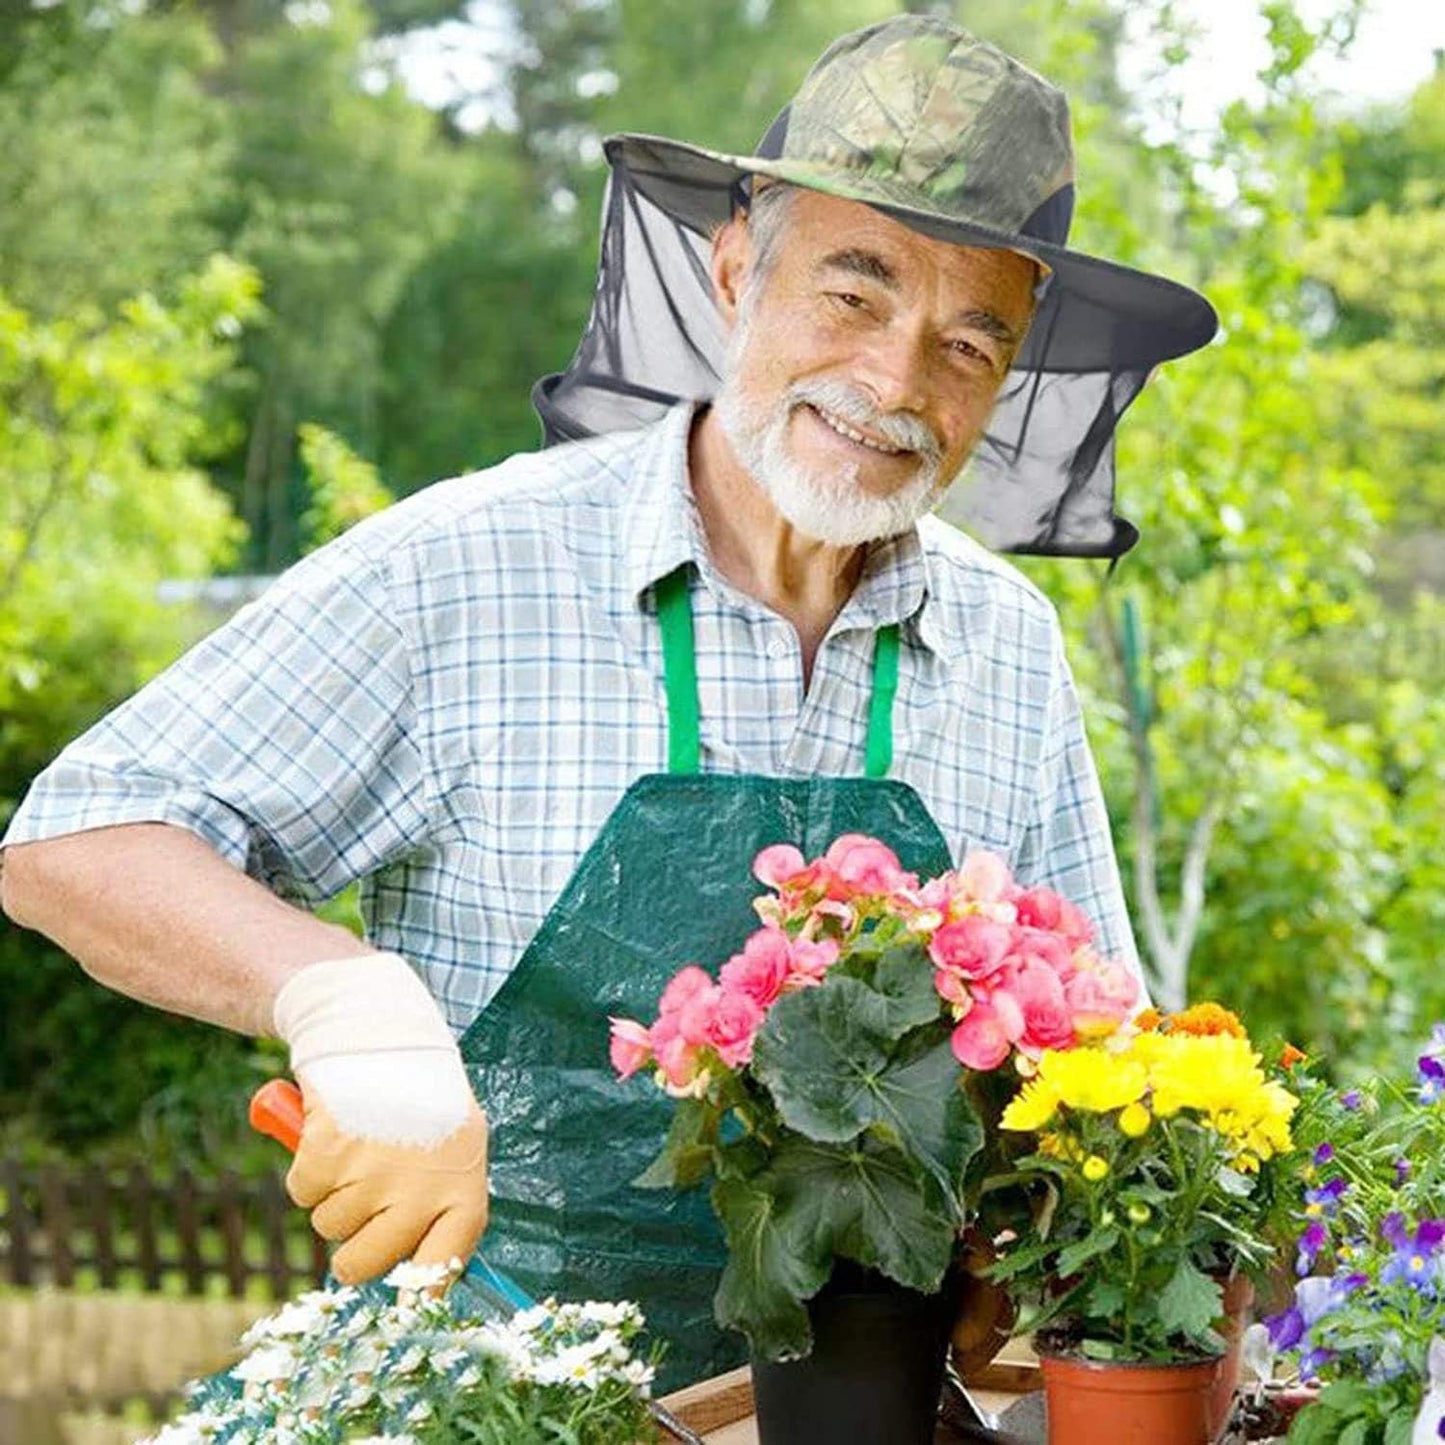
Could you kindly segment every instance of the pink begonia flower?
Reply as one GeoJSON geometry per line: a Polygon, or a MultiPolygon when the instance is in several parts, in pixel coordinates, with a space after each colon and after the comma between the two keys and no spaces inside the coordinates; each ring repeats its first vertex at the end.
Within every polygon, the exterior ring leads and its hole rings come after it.
{"type": "Polygon", "coordinates": [[[1083,964],[1065,984],[1067,1004],[1072,1013],[1075,1031],[1082,1039],[1112,1034],[1135,1011],[1140,995],[1139,980],[1132,970],[1121,963],[1099,957],[1090,951],[1081,951],[1079,957],[1083,964]]]}
{"type": "Polygon", "coordinates": [[[973,1006],[953,1030],[950,1041],[953,1054],[964,1067],[980,1071],[992,1070],[1002,1064],[1011,1052],[1012,1042],[1001,1018],[990,1001],[976,1000],[973,1006]]]}
{"type": "Polygon", "coordinates": [[[713,1012],[709,1041],[726,1067],[736,1068],[751,1061],[754,1038],[764,1019],[764,1009],[749,995],[741,991],[722,989],[713,1012]]]}
{"type": "Polygon", "coordinates": [[[938,967],[956,972],[971,981],[986,978],[1000,967],[1009,953],[1013,940],[1013,931],[1008,926],[971,914],[955,922],[945,923],[935,931],[929,945],[929,955],[938,967]]]}
{"type": "Polygon", "coordinates": [[[755,858],[752,867],[753,874],[761,882],[770,888],[779,889],[786,887],[795,876],[803,872],[807,866],[802,854],[796,847],[788,844],[776,844],[762,849],[755,858]]]}
{"type": "Polygon", "coordinates": [[[709,980],[709,986],[692,994],[673,1016],[680,1035],[689,1046],[699,1047],[710,1045],[714,1019],[723,990],[709,980]]]}
{"type": "Polygon", "coordinates": [[[664,990],[659,1001],[659,1015],[675,1014],[699,993],[714,986],[712,978],[698,965],[687,965],[672,978],[664,990]]]}
{"type": "Polygon", "coordinates": [[[611,1062],[620,1079],[626,1079],[653,1060],[653,1047],[648,1029],[640,1023],[629,1019],[612,1017],[609,1021],[611,1026],[611,1034],[609,1050],[611,1062]]]}
{"type": "Polygon", "coordinates": [[[1031,961],[1046,965],[1062,980],[1067,980],[1075,971],[1074,951],[1066,940],[1057,934],[1033,927],[1019,927],[1014,932],[1009,962],[1031,961]]]}
{"type": "Polygon", "coordinates": [[[692,1092],[702,1074],[700,1051],[683,1038],[679,1029],[679,1013],[673,1012],[661,1016],[649,1029],[649,1037],[657,1064],[668,1092],[676,1096],[684,1096],[692,1092]]]}
{"type": "Polygon", "coordinates": [[[787,935],[779,927],[765,927],[749,937],[741,953],[733,956],[720,970],[720,982],[724,987],[748,994],[765,1010],[781,995],[793,969],[793,947],[787,935]]]}
{"type": "Polygon", "coordinates": [[[1006,995],[1016,1003],[1022,1015],[1022,1030],[1015,1040],[1021,1050],[1035,1057],[1047,1048],[1067,1049],[1075,1042],[1072,1014],[1067,1002],[1064,986],[1058,975],[1048,964],[1030,958],[1019,961],[1010,961],[994,980],[996,990],[991,996],[997,1008],[1000,994],[1006,995]]]}
{"type": "Polygon", "coordinates": [[[1018,920],[1023,925],[1059,934],[1074,948],[1093,942],[1093,927],[1086,915],[1076,906],[1053,890],[1043,886],[1020,890],[1014,899],[1018,920]]]}
{"type": "Polygon", "coordinates": [[[988,904],[1006,901],[1013,886],[1013,880],[1007,865],[997,854],[984,850],[971,850],[956,875],[955,891],[971,901],[988,904]]]}
{"type": "Polygon", "coordinates": [[[823,864],[831,873],[834,880],[846,890],[845,897],[860,894],[885,895],[903,888],[918,888],[917,876],[906,873],[892,850],[877,840],[862,834],[844,834],[834,841],[824,855],[823,864]]]}
{"type": "Polygon", "coordinates": [[[838,959],[840,950],[838,943],[830,938],[816,941],[798,940],[791,945],[790,968],[786,986],[789,991],[821,984],[827,972],[838,959]]]}
{"type": "Polygon", "coordinates": [[[973,997],[962,975],[952,970],[936,969],[934,975],[934,983],[937,993],[947,1002],[954,1006],[955,1016],[959,1018],[972,1006],[973,997]]]}

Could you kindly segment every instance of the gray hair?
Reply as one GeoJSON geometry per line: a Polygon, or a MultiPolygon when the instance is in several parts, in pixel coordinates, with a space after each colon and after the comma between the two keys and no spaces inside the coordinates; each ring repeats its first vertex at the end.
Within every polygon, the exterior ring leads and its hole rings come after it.
{"type": "Polygon", "coordinates": [[[744,290],[742,304],[747,307],[775,264],[798,188],[788,182],[772,182],[756,192],[747,213],[748,227],[753,249],[753,262],[744,290]]]}

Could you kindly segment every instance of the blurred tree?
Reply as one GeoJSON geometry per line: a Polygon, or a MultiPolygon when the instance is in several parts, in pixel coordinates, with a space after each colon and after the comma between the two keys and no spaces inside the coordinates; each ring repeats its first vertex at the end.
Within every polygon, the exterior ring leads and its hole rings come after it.
{"type": "MultiPolygon", "coordinates": [[[[136,688],[195,636],[195,619],[158,596],[161,580],[205,577],[233,556],[241,529],[198,465],[220,441],[204,401],[209,382],[234,363],[237,333],[257,312],[258,278],[234,262],[218,258],[178,285],[172,306],[143,293],[105,314],[95,308],[43,322],[0,296],[0,592],[0,824],[9,816],[17,796],[58,746],[136,688]]],[[[71,1145],[133,1124],[145,1099],[203,1067],[212,1083],[228,1070],[244,1074],[248,1046],[196,1024],[177,1031],[175,1021],[92,984],[60,952],[0,921],[0,989],[7,1025],[0,1039],[0,1115],[28,1117],[30,1132],[71,1145]]]]}
{"type": "Polygon", "coordinates": [[[137,23],[120,9],[70,0],[10,29],[1,19],[0,72],[0,285],[17,304],[42,318],[60,316],[83,301],[107,307],[141,290],[167,291],[174,278],[194,270],[217,242],[213,213],[227,189],[229,157],[225,108],[205,87],[220,54],[204,25],[185,15],[137,23]]]}
{"type": "Polygon", "coordinates": [[[335,0],[327,17],[279,24],[247,35],[237,46],[228,73],[236,133],[232,203],[222,218],[227,245],[265,276],[269,325],[248,337],[244,357],[255,378],[244,448],[220,468],[253,535],[252,565],[271,572],[294,560],[300,547],[297,519],[307,502],[296,454],[297,426],[310,419],[335,430],[365,455],[378,450],[383,332],[414,270],[456,224],[464,170],[442,139],[436,117],[405,96],[388,72],[365,64],[364,46],[369,34],[361,8],[350,0],[335,0]]]}

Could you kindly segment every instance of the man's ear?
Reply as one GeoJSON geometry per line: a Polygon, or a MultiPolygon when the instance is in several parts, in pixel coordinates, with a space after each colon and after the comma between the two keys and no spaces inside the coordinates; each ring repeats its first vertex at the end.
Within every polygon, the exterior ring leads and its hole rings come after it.
{"type": "Polygon", "coordinates": [[[745,213],[739,210],[713,234],[710,262],[710,273],[715,300],[720,313],[729,326],[734,323],[741,297],[749,275],[753,257],[753,248],[745,213]]]}

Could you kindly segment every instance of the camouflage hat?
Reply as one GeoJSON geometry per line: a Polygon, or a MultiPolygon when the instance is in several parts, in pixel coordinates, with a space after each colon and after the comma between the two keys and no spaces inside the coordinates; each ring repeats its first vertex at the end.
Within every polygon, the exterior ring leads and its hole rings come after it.
{"type": "MultiPolygon", "coordinates": [[[[816,61],[796,95],[770,127],[752,156],[732,155],[657,137],[629,134],[611,137],[605,146],[612,166],[624,168],[643,195],[689,229],[707,235],[746,200],[752,178],[767,177],[870,205],[924,234],[959,244],[1016,250],[1047,265],[1067,285],[1103,309],[1150,324],[1155,332],[1147,344],[1156,362],[1195,349],[1212,338],[1218,322],[1208,302],[1188,287],[1065,249],[1074,204],[1074,157],[1067,100],[1062,91],[995,46],[946,21],[924,16],[899,16],[841,37],[816,61]]],[[[1122,359],[1100,348],[1118,342],[1095,331],[1073,338],[1053,336],[1054,364],[1082,369],[1122,359]]]]}

